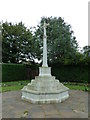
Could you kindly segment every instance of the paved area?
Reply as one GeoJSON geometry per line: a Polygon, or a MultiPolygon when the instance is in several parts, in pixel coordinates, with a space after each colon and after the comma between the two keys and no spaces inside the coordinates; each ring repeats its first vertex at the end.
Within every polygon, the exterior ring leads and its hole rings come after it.
{"type": "Polygon", "coordinates": [[[63,103],[53,104],[34,104],[21,100],[21,91],[18,91],[6,92],[2,94],[2,117],[5,118],[23,118],[21,117],[30,118],[88,118],[88,93],[83,91],[75,90],[70,90],[69,93],[70,93],[70,97],[65,101],[61,102],[63,103]]]}
{"type": "Polygon", "coordinates": [[[0,94],[0,120],[1,120],[2,116],[2,94],[0,94]]]}

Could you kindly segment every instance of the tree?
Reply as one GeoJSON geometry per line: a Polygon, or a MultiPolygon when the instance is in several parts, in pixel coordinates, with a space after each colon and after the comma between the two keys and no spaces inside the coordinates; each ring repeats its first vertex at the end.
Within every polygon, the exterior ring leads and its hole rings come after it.
{"type": "Polygon", "coordinates": [[[90,46],[84,46],[82,52],[83,50],[83,54],[87,57],[90,56],[90,46]]]}
{"type": "Polygon", "coordinates": [[[14,24],[6,22],[2,24],[2,37],[3,35],[2,40],[2,62],[6,63],[10,62],[11,63],[17,63],[29,60],[32,61],[33,61],[34,54],[33,53],[33,37],[31,31],[25,27],[23,23],[21,22],[17,24],[14,24]]]}
{"type": "Polygon", "coordinates": [[[90,46],[89,45],[85,45],[87,46],[84,46],[82,50],[83,54],[83,60],[84,60],[86,64],[90,63],[90,46]]]}
{"type": "Polygon", "coordinates": [[[60,16],[59,18],[53,17],[55,18],[51,17],[47,17],[49,18],[42,17],[39,25],[38,25],[34,34],[35,34],[34,38],[36,43],[38,44],[36,45],[38,50],[37,51],[37,58],[39,58],[39,60],[42,52],[43,35],[43,27],[42,27],[45,20],[48,24],[49,22],[49,26],[47,28],[47,42],[48,46],[47,44],[48,50],[48,58],[49,62],[57,62],[65,64],[65,63],[67,64],[72,62],[73,60],[74,62],[76,51],[78,51],[78,44],[76,40],[76,36],[75,38],[73,34],[74,32],[72,30],[70,25],[65,23],[63,19],[60,16]]]}

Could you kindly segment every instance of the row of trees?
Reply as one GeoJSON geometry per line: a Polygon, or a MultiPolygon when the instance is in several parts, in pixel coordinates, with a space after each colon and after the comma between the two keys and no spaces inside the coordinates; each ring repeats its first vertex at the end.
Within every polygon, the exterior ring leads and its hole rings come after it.
{"type": "Polygon", "coordinates": [[[79,46],[77,42],[76,38],[74,35],[74,33],[70,25],[64,22],[66,21],[60,17],[58,18],[54,17],[50,17],[46,18],[44,16],[41,20],[40,24],[35,28],[34,29],[34,33],[32,32],[32,28],[28,29],[25,26],[22,22],[14,24],[6,22],[4,23],[2,23],[2,62],[7,63],[20,63],[29,61],[31,64],[31,62],[35,62],[35,59],[41,60],[42,59],[42,55],[43,31],[43,22],[45,21],[50,24],[49,25],[47,29],[47,34],[48,52],[48,62],[52,63],[69,64],[86,64],[90,61],[89,58],[90,46],[87,46],[83,47],[82,52],[79,52],[79,46]]]}

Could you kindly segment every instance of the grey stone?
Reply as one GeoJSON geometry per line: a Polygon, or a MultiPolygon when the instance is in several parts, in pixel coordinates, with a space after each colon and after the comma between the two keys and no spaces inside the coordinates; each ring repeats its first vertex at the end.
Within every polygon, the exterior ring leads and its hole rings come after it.
{"type": "Polygon", "coordinates": [[[63,85],[63,84],[58,81],[60,80],[55,79],[55,76],[52,76],[51,73],[51,67],[48,67],[47,60],[47,43],[46,28],[48,24],[47,25],[44,21],[44,30],[43,45],[43,62],[42,67],[39,67],[39,76],[36,76],[35,79],[32,80],[31,83],[30,83],[22,89],[22,97],[20,97],[24,100],[28,101],[32,103],[58,103],[63,101],[67,99],[68,97],[69,99],[69,92],[68,94],[69,89],[63,85]]]}

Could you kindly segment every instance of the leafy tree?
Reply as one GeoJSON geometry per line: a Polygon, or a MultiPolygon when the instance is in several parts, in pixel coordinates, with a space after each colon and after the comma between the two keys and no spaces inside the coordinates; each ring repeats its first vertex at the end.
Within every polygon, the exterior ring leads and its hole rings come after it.
{"type": "Polygon", "coordinates": [[[76,64],[80,65],[84,65],[85,63],[84,58],[83,60],[84,56],[83,53],[82,53],[78,51],[77,53],[76,51],[75,59],[74,59],[76,64]]]}
{"type": "Polygon", "coordinates": [[[49,62],[57,62],[65,64],[71,63],[73,61],[74,63],[76,51],[78,51],[78,44],[76,40],[76,37],[74,37],[73,32],[70,25],[66,23],[65,22],[60,16],[59,18],[53,17],[55,18],[51,17],[47,17],[49,18],[42,17],[41,20],[40,24],[38,25],[34,34],[35,34],[34,38],[37,45],[36,45],[38,50],[37,51],[37,58],[41,59],[42,51],[43,35],[43,27],[42,27],[45,20],[47,22],[45,23],[49,23],[49,26],[47,28],[47,43],[48,45],[47,44],[48,50],[48,58],[49,62]]]}
{"type": "Polygon", "coordinates": [[[90,56],[90,46],[84,46],[82,52],[83,50],[83,54],[87,57],[90,56]]]}
{"type": "Polygon", "coordinates": [[[89,46],[84,46],[82,50],[83,54],[83,59],[86,64],[90,63],[90,46],[88,45],[89,46]]]}
{"type": "Polygon", "coordinates": [[[33,53],[33,37],[31,31],[25,27],[23,23],[21,22],[17,24],[14,24],[6,22],[2,24],[2,37],[3,35],[2,40],[2,62],[6,63],[8,62],[13,63],[17,63],[29,60],[32,61],[33,61],[34,54],[33,53]]]}

